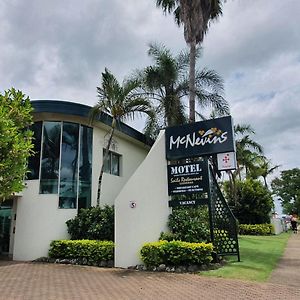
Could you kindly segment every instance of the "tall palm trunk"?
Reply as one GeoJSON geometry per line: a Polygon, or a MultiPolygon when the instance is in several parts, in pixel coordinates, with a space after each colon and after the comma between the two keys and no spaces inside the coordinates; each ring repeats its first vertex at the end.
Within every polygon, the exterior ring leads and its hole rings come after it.
{"type": "Polygon", "coordinates": [[[97,202],[96,206],[99,207],[100,205],[100,201],[102,182],[104,170],[104,164],[107,159],[109,154],[109,150],[112,142],[112,140],[114,133],[116,124],[116,120],[114,119],[113,118],[112,124],[110,136],[106,147],[105,151],[101,168],[98,180],[97,200],[97,202]]]}
{"type": "Polygon", "coordinates": [[[190,70],[189,77],[189,89],[190,93],[189,104],[189,119],[190,123],[196,122],[195,121],[195,74],[196,54],[196,40],[193,40],[190,44],[190,57],[189,66],[190,70]]]}

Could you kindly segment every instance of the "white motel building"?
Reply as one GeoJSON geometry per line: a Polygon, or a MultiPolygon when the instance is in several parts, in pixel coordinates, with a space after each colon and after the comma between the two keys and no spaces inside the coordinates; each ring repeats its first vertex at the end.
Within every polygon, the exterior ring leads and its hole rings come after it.
{"type": "MultiPolygon", "coordinates": [[[[91,124],[89,120],[90,106],[64,101],[32,100],[34,111],[34,124],[32,128],[34,132],[34,147],[35,155],[30,158],[26,186],[22,192],[14,196],[12,200],[4,202],[0,208],[1,236],[0,252],[8,254],[15,260],[32,260],[43,256],[47,256],[49,245],[52,240],[69,238],[67,231],[66,221],[76,216],[79,209],[96,205],[98,179],[103,159],[103,153],[107,144],[111,120],[110,116],[103,114],[91,124]]],[[[122,188],[146,157],[151,147],[151,142],[141,133],[121,122],[116,131],[105,167],[101,196],[101,204],[115,204],[115,200],[122,188]]],[[[126,209],[130,207],[126,203],[126,209]]]]}

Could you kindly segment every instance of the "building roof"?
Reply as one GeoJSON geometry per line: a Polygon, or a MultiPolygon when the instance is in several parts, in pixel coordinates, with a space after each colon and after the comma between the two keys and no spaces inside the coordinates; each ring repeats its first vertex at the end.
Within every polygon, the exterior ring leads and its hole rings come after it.
{"type": "MultiPolygon", "coordinates": [[[[69,115],[73,115],[82,117],[89,118],[89,114],[92,107],[82,104],[72,102],[57,100],[32,100],[31,103],[34,109],[34,113],[55,113],[69,115]]],[[[117,129],[121,132],[141,142],[150,146],[153,144],[153,141],[140,132],[124,123],[120,122],[117,125],[117,129]]],[[[101,122],[109,126],[111,125],[112,121],[112,117],[102,111],[101,115],[96,118],[96,120],[101,122]]]]}

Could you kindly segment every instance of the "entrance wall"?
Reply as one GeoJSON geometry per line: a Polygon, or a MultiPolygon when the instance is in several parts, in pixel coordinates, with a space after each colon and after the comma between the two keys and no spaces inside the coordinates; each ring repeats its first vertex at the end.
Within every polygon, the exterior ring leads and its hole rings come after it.
{"type": "Polygon", "coordinates": [[[165,158],[165,136],[164,131],[162,131],[150,151],[148,155],[123,188],[117,197],[115,201],[115,266],[124,268],[141,263],[139,256],[139,251],[144,243],[149,242],[157,241],[161,232],[167,230],[167,222],[170,209],[168,206],[167,173],[167,162],[165,158]]]}

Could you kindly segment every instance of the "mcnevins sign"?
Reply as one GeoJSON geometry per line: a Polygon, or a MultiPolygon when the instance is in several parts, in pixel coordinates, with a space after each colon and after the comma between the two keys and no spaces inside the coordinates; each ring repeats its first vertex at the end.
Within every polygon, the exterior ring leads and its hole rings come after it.
{"type": "Polygon", "coordinates": [[[207,161],[201,161],[199,162],[190,163],[186,164],[168,165],[168,191],[169,195],[177,195],[195,193],[204,193],[208,192],[208,185],[209,187],[208,178],[208,170],[207,161]]]}
{"type": "Polygon", "coordinates": [[[166,128],[166,158],[169,160],[174,160],[186,158],[196,157],[218,153],[235,151],[233,135],[233,131],[232,118],[230,116],[203,121],[179,126],[166,128]]]}

